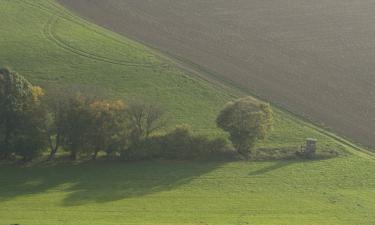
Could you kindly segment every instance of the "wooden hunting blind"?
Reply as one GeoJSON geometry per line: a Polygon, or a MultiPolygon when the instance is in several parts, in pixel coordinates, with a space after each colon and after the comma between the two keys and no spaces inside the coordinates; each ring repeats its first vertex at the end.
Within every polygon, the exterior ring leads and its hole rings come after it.
{"type": "Polygon", "coordinates": [[[317,146],[317,139],[309,138],[307,140],[306,138],[305,154],[307,155],[311,155],[309,156],[315,155],[317,146]]]}

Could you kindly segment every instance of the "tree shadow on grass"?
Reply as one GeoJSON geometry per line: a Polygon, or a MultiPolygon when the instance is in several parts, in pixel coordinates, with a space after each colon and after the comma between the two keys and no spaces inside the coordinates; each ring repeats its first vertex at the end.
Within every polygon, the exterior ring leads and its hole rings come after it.
{"type": "Polygon", "coordinates": [[[301,159],[295,158],[297,159],[283,160],[262,160],[257,162],[265,162],[272,163],[272,164],[250,172],[249,174],[250,176],[254,176],[266,174],[292,165],[295,164],[307,163],[311,163],[328,160],[335,158],[336,157],[316,157],[318,158],[310,159],[301,159]]]}
{"type": "Polygon", "coordinates": [[[226,162],[207,162],[203,163],[193,162],[149,162],[131,163],[109,162],[93,162],[74,165],[70,163],[50,166],[34,166],[30,167],[8,166],[0,166],[0,202],[6,201],[20,196],[38,194],[53,190],[57,190],[67,193],[61,204],[67,206],[81,205],[93,202],[109,202],[171,190],[187,183],[200,176],[213,170],[226,162]]]}
{"type": "Polygon", "coordinates": [[[280,161],[279,162],[275,162],[275,163],[269,166],[264,167],[260,169],[250,172],[249,175],[252,176],[262,175],[273,171],[290,165],[297,162],[293,161],[290,161],[286,162],[280,161]]]}
{"type": "Polygon", "coordinates": [[[319,149],[317,153],[313,156],[309,158],[304,157],[302,153],[296,154],[300,152],[300,149],[292,146],[291,147],[277,148],[260,148],[256,150],[254,155],[253,162],[268,162],[273,164],[249,173],[250,176],[262,175],[291,165],[291,164],[302,163],[312,163],[318,161],[327,160],[341,156],[345,156],[345,153],[343,152],[331,149],[319,149]]]}

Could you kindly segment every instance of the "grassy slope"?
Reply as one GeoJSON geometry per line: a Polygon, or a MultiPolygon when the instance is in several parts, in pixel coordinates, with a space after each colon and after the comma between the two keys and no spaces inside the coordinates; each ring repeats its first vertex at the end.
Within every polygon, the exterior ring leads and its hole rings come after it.
{"type": "MultiPolygon", "coordinates": [[[[48,168],[19,168],[2,166],[0,173],[0,223],[41,224],[134,224],[155,224],[157,220],[161,224],[247,224],[339,224],[375,224],[375,216],[369,213],[375,211],[375,182],[371,175],[375,173],[375,165],[368,155],[357,153],[349,156],[326,161],[309,162],[227,163],[178,163],[174,164],[154,163],[127,165],[103,165],[55,166],[48,168]]],[[[177,123],[190,123],[198,133],[220,134],[214,124],[215,116],[224,103],[236,95],[179,70],[168,60],[159,58],[150,50],[138,44],[78,19],[48,0],[37,1],[25,0],[1,0],[0,5],[0,50],[0,64],[9,66],[25,75],[32,81],[48,89],[79,84],[104,91],[115,97],[145,96],[163,102],[174,117],[177,123]]],[[[333,139],[320,133],[309,126],[278,110],[276,117],[276,127],[270,138],[260,145],[269,147],[296,146],[306,137],[317,137],[321,144],[355,153],[351,148],[343,146],[333,139]]]]}
{"type": "MultiPolygon", "coordinates": [[[[24,0],[16,0],[14,1],[1,1],[0,6],[3,12],[0,16],[1,33],[0,38],[0,65],[7,65],[26,76],[34,83],[41,85],[48,90],[57,87],[64,87],[78,84],[104,92],[111,96],[122,97],[141,96],[162,102],[167,108],[175,119],[175,123],[190,123],[197,132],[210,134],[218,132],[214,123],[215,117],[222,106],[235,95],[178,69],[172,62],[158,57],[150,50],[141,45],[95,26],[87,23],[73,16],[49,0],[38,1],[24,0]]],[[[291,116],[279,112],[276,116],[276,127],[269,141],[263,144],[275,146],[280,145],[289,146],[299,144],[306,137],[318,137],[322,143],[333,144],[332,140],[309,128],[301,125],[291,116]]]]}

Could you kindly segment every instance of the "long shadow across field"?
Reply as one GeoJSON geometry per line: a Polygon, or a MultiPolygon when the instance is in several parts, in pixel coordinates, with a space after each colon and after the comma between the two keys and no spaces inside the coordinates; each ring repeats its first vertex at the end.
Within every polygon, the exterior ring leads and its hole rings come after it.
{"type": "Polygon", "coordinates": [[[248,176],[257,176],[264,175],[283,168],[288,167],[294,164],[303,163],[312,163],[327,160],[328,160],[338,157],[336,156],[331,156],[327,155],[329,156],[317,156],[316,158],[312,159],[295,159],[275,160],[262,160],[258,162],[268,162],[273,164],[265,166],[253,171],[249,172],[248,176]]]}
{"type": "MultiPolygon", "coordinates": [[[[132,163],[103,161],[101,162],[90,162],[77,164],[67,163],[59,163],[56,165],[36,165],[28,167],[16,166],[5,166],[0,165],[0,203],[18,197],[26,195],[32,195],[57,190],[66,193],[61,204],[65,206],[81,205],[92,202],[109,202],[129,198],[147,195],[159,192],[171,190],[189,182],[224,165],[226,161],[216,162],[145,162],[132,163]]],[[[297,163],[303,163],[324,160],[323,158],[309,161],[299,160],[278,160],[268,161],[273,163],[249,172],[249,176],[260,176],[291,165],[297,163]]],[[[247,162],[252,164],[257,162],[247,162]]]]}
{"type": "Polygon", "coordinates": [[[286,167],[294,163],[297,163],[294,161],[278,161],[280,162],[275,162],[275,163],[269,166],[263,167],[257,170],[253,171],[250,172],[249,175],[252,176],[262,175],[273,171],[276,170],[280,169],[284,167],[286,167]]]}
{"type": "Polygon", "coordinates": [[[92,202],[108,202],[145,195],[173,189],[187,183],[203,174],[207,173],[222,165],[224,162],[191,163],[163,162],[125,163],[103,162],[98,162],[94,163],[85,163],[77,165],[67,164],[63,164],[52,166],[34,166],[29,168],[16,166],[0,166],[0,202],[10,200],[13,198],[25,195],[30,195],[42,193],[54,189],[63,190],[69,194],[64,199],[62,204],[66,206],[80,205],[92,202]]]}

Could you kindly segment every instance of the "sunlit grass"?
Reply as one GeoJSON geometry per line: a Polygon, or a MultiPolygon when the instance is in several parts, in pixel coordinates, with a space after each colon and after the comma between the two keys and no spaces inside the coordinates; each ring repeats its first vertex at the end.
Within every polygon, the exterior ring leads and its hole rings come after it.
{"type": "MultiPolygon", "coordinates": [[[[345,156],[329,160],[317,161],[233,162],[229,163],[211,162],[189,163],[153,162],[128,164],[123,163],[67,164],[52,166],[35,166],[28,168],[17,166],[0,166],[0,224],[46,224],[50,225],[71,224],[270,224],[331,224],[374,224],[375,198],[374,163],[370,156],[359,153],[318,131],[311,126],[276,108],[275,127],[270,137],[257,146],[266,148],[297,147],[308,137],[318,138],[320,148],[331,148],[346,152],[345,156]]],[[[179,69],[169,60],[160,58],[150,49],[77,18],[48,0],[35,1],[29,0],[0,1],[0,65],[9,66],[48,91],[78,85],[101,92],[113,98],[130,98],[138,96],[162,103],[171,114],[174,124],[190,123],[196,132],[215,136],[224,134],[215,127],[215,117],[225,103],[239,96],[179,69]]]]}

